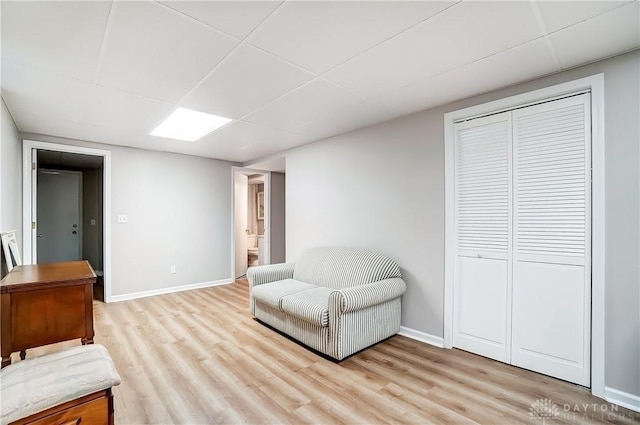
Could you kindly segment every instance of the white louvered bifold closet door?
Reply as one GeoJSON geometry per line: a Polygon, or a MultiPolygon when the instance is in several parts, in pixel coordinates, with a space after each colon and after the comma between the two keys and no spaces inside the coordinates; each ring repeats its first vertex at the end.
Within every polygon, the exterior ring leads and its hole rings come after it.
{"type": "Polygon", "coordinates": [[[454,346],[505,362],[509,362],[511,290],[510,281],[511,272],[510,268],[511,188],[511,151],[511,113],[508,112],[457,124],[455,128],[456,171],[455,178],[455,192],[456,249],[454,280],[455,293],[454,302],[454,346]]]}
{"type": "Polygon", "coordinates": [[[512,364],[586,386],[590,385],[590,264],[591,252],[590,219],[591,169],[590,104],[589,93],[571,97],[513,111],[514,217],[512,346],[512,364]]]}
{"type": "Polygon", "coordinates": [[[455,124],[455,191],[454,200],[455,238],[453,346],[488,357],[586,386],[590,385],[590,361],[591,157],[590,94],[581,94],[455,124]]]}

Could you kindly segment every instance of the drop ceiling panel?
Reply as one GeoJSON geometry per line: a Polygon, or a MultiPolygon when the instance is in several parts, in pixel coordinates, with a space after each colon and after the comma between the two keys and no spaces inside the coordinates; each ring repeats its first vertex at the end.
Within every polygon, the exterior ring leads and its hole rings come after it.
{"type": "Polygon", "coordinates": [[[528,2],[465,2],[459,3],[385,43],[361,55],[325,75],[330,80],[368,96],[399,88],[417,81],[423,78],[435,75],[540,37],[542,33],[537,23],[532,9],[528,2]]]}
{"type": "Polygon", "coordinates": [[[567,68],[594,61],[598,59],[631,50],[640,47],[640,2],[634,2],[552,34],[549,36],[562,67],[567,68]]]}
{"type": "Polygon", "coordinates": [[[425,79],[417,83],[389,93],[377,98],[378,102],[390,104],[402,114],[407,114],[423,110],[438,105],[444,104],[528,80],[538,76],[552,73],[558,70],[544,39],[539,39],[475,62],[437,76],[425,79]]]}
{"type": "Polygon", "coordinates": [[[313,75],[270,54],[253,47],[245,45],[235,51],[189,95],[181,102],[181,106],[234,119],[240,118],[313,78],[313,75]]]}
{"type": "Polygon", "coordinates": [[[2,59],[15,63],[42,67],[87,81],[93,80],[98,60],[99,52],[112,2],[45,2],[14,2],[2,1],[2,59]]]}
{"type": "Polygon", "coordinates": [[[187,15],[222,31],[240,39],[244,38],[274,10],[281,3],[273,1],[170,1],[164,1],[162,3],[187,15]]]}
{"type": "Polygon", "coordinates": [[[129,130],[118,127],[110,126],[102,126],[87,124],[79,130],[84,134],[92,134],[91,139],[84,136],[79,138],[81,140],[88,140],[104,144],[131,147],[192,155],[198,155],[195,143],[186,142],[151,136],[138,130],[129,130]]]}
{"type": "Polygon", "coordinates": [[[603,2],[470,2],[450,3],[389,1],[375,2],[314,1],[310,2],[171,2],[167,5],[153,1],[79,2],[2,2],[2,95],[20,130],[89,141],[239,161],[247,161],[350,130],[534,78],[640,47],[639,3],[603,2]],[[147,133],[166,115],[180,105],[241,119],[193,144],[153,137],[147,133]]]}
{"type": "Polygon", "coordinates": [[[247,121],[284,130],[291,130],[306,124],[326,117],[338,111],[343,111],[354,105],[361,100],[358,96],[329,82],[317,79],[273,102],[247,117],[247,121]]]}
{"type": "Polygon", "coordinates": [[[16,114],[12,111],[12,116],[19,116],[16,123],[21,131],[27,133],[43,134],[53,136],[83,140],[94,140],[93,135],[85,130],[85,125],[81,123],[65,120],[44,115],[37,115],[26,111],[16,114]]]}
{"type": "Polygon", "coordinates": [[[77,122],[82,122],[94,90],[94,85],[33,66],[23,66],[7,63],[3,60],[1,65],[2,77],[2,95],[9,106],[16,120],[20,122],[20,131],[31,131],[32,124],[30,120],[21,119],[24,114],[46,116],[52,118],[77,122]]]}
{"type": "Polygon", "coordinates": [[[537,1],[536,4],[539,9],[548,32],[551,33],[575,24],[626,4],[630,1],[537,1]]]}
{"type": "Polygon", "coordinates": [[[191,144],[188,143],[154,137],[142,132],[134,130],[127,130],[122,128],[110,126],[88,124],[84,126],[84,131],[94,134],[93,140],[99,143],[111,144],[120,146],[135,147],[145,149],[165,151],[187,154],[191,144]]]}
{"type": "Polygon", "coordinates": [[[285,3],[274,13],[247,39],[251,43],[297,64],[315,73],[322,73],[411,26],[416,24],[454,3],[452,2],[354,2],[350,1],[320,2],[293,1],[285,3]]]}
{"type": "Polygon", "coordinates": [[[346,110],[335,111],[325,118],[292,130],[296,133],[304,135],[313,140],[319,140],[387,120],[400,115],[389,102],[366,101],[357,104],[346,110]]]}
{"type": "Polygon", "coordinates": [[[237,45],[237,41],[203,24],[198,23],[173,10],[154,2],[144,2],[124,2],[114,3],[115,11],[98,78],[99,84],[163,101],[176,102],[194,86],[224,57],[237,45]]]}
{"type": "Polygon", "coordinates": [[[108,88],[97,86],[91,103],[88,123],[92,125],[117,128],[129,131],[134,131],[139,134],[149,134],[175,107],[171,104],[108,88]]]}
{"type": "Polygon", "coordinates": [[[258,157],[262,156],[269,152],[279,151],[290,147],[292,143],[301,139],[301,136],[259,125],[243,121],[236,121],[213,133],[198,141],[195,145],[195,149],[200,153],[205,153],[210,152],[213,154],[221,150],[225,152],[225,158],[232,161],[243,162],[258,157]]]}

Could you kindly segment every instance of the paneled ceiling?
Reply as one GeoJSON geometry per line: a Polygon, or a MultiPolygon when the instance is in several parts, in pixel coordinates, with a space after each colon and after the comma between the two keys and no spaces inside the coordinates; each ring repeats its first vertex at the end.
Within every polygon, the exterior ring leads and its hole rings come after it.
{"type": "Polygon", "coordinates": [[[573,67],[640,47],[640,3],[636,1],[486,1],[437,2],[431,1],[289,1],[279,2],[147,1],[25,2],[2,1],[1,90],[8,107],[20,131],[244,162],[327,137],[406,114],[573,67]],[[232,118],[233,122],[194,143],[152,137],[148,134],[178,106],[232,118]]]}

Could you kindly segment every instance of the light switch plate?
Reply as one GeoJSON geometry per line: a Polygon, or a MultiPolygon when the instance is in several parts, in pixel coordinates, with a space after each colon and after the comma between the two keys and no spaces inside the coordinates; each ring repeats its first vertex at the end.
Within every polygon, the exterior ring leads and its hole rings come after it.
{"type": "Polygon", "coordinates": [[[120,223],[127,223],[128,221],[128,216],[126,215],[121,214],[117,216],[117,222],[120,223]]]}
{"type": "Polygon", "coordinates": [[[95,219],[91,219],[90,221],[90,225],[93,226],[97,225],[96,224],[96,220],[95,219]]]}

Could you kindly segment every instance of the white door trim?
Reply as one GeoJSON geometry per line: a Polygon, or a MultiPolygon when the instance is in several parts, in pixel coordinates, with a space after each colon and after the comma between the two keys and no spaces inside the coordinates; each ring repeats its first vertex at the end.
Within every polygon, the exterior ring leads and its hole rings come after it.
{"type": "Polygon", "coordinates": [[[514,96],[454,111],[444,115],[445,146],[445,277],[444,300],[444,347],[453,348],[454,286],[453,282],[455,253],[454,188],[455,157],[454,144],[454,123],[460,120],[487,114],[586,90],[591,91],[592,137],[592,273],[591,380],[591,391],[593,395],[604,398],[605,392],[605,244],[605,185],[604,140],[604,73],[514,96]]]}
{"type": "Polygon", "coordinates": [[[112,275],[111,264],[111,152],[107,150],[45,142],[23,139],[23,146],[23,255],[23,264],[32,264],[32,233],[31,224],[32,210],[31,197],[32,193],[31,170],[31,153],[33,149],[98,156],[102,156],[104,160],[103,165],[103,260],[105,297],[105,302],[112,302],[112,288],[111,279],[112,275]]]}
{"type": "Polygon", "coordinates": [[[245,174],[258,174],[263,175],[265,179],[264,186],[264,207],[266,212],[264,226],[265,230],[264,241],[264,258],[266,264],[271,264],[271,192],[271,172],[236,166],[232,166],[231,175],[231,258],[230,279],[235,282],[235,216],[234,212],[235,198],[235,173],[239,172],[245,174]]]}

